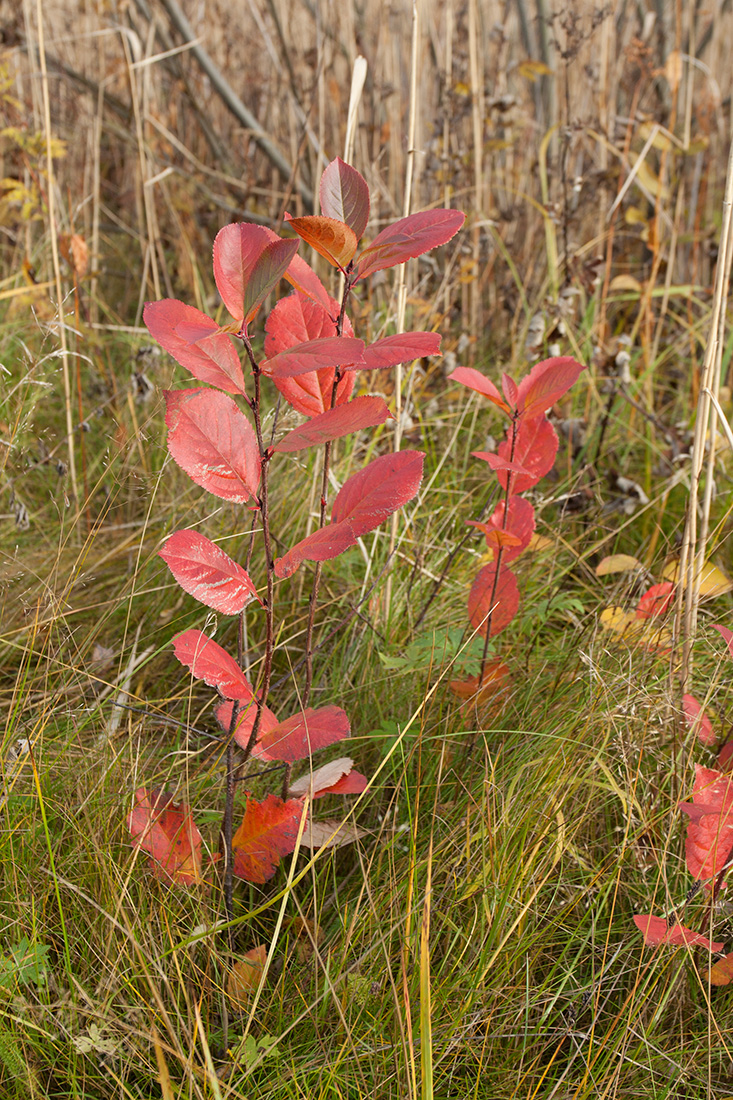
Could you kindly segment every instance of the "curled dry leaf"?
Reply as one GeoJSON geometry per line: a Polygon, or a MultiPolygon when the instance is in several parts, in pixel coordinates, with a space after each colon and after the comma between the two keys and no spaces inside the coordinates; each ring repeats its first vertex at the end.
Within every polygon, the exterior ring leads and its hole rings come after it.
{"type": "Polygon", "coordinates": [[[267,947],[262,944],[245,953],[243,957],[234,964],[227,981],[227,993],[231,1001],[239,1007],[247,1007],[251,995],[259,986],[267,957],[267,947]]]}
{"type": "Polygon", "coordinates": [[[719,960],[707,971],[703,973],[703,981],[709,981],[711,985],[720,986],[724,986],[730,984],[733,979],[733,953],[729,953],[719,960]]]}
{"type": "Polygon", "coordinates": [[[327,794],[345,794],[360,793],[367,788],[367,780],[363,775],[353,770],[353,761],[349,758],[340,758],[322,766],[315,771],[307,773],[292,783],[289,792],[292,797],[302,797],[308,794],[311,799],[321,798],[327,794]]]}
{"type": "Polygon", "coordinates": [[[366,835],[367,831],[351,823],[337,820],[327,820],[315,822],[309,819],[304,831],[302,839],[302,849],[333,849],[348,845],[357,841],[366,835]]]}

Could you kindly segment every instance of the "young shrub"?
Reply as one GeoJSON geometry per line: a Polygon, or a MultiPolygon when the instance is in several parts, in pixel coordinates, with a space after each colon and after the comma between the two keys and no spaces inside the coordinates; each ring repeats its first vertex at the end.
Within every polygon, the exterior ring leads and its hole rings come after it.
{"type": "MultiPolygon", "coordinates": [[[[251,533],[245,561],[258,551],[264,561],[265,591],[259,593],[247,569],[199,531],[176,530],[159,551],[179,585],[199,602],[223,615],[244,616],[250,604],[263,622],[257,647],[262,656],[257,683],[249,682],[241,639],[236,658],[199,629],[188,629],[172,639],[175,657],[221,696],[215,712],[226,739],[227,791],[221,830],[226,910],[232,919],[234,877],[262,885],[273,875],[281,859],[291,853],[306,822],[309,800],[326,793],[360,793],[367,785],[348,757],[312,771],[312,754],[350,736],[349,716],[336,704],[311,708],[313,633],[322,563],[343,553],[414,497],[421,483],[424,454],[411,450],[376,457],[344,483],[328,510],[330,448],[334,439],[384,423],[392,415],[381,397],[352,397],[356,370],[384,368],[439,352],[440,336],[428,331],[389,336],[367,346],[355,336],[346,310],[355,285],[370,275],[448,242],[462,225],[465,215],[452,209],[421,213],[395,221],[359,252],[370,214],[368,185],[357,171],[337,158],[325,169],[320,186],[321,216],[288,219],[288,225],[344,275],[344,290],[338,303],[298,253],[299,241],[282,239],[269,229],[246,223],[224,226],[213,244],[213,271],[219,294],[232,319],[222,326],[186,303],[170,299],[145,304],[144,319],[151,334],[201,385],[166,392],[167,448],[175,461],[205,492],[243,508],[243,526],[249,510],[257,512],[259,534],[251,533]],[[305,674],[299,690],[300,710],[282,719],[268,706],[276,635],[275,581],[290,577],[305,562],[315,562],[306,641],[305,674]],[[269,486],[287,456],[311,447],[323,447],[323,477],[318,529],[274,559],[269,486]],[[245,790],[246,810],[237,828],[234,822],[235,777],[251,757],[285,763],[281,793],[258,800],[245,790]],[[306,421],[274,444],[263,433],[263,382],[267,379],[306,421]],[[250,331],[262,304],[284,277],[295,289],[276,303],[265,324],[265,358],[255,356],[250,331]],[[292,765],[307,760],[307,774],[292,782],[292,765]],[[244,353],[245,372],[233,339],[244,353]]],[[[127,824],[138,847],[148,852],[157,875],[180,885],[202,882],[201,837],[186,806],[175,806],[167,793],[140,788],[127,824]]]]}

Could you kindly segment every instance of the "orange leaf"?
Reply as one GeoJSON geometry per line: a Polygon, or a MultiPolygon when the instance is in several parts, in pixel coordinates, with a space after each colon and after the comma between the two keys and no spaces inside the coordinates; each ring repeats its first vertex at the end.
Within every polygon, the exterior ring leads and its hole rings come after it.
{"type": "Polygon", "coordinates": [[[268,795],[262,803],[249,798],[243,821],[233,838],[234,874],[238,877],[257,884],[264,884],[274,873],[281,858],[294,850],[304,803],[299,798],[285,802],[273,795],[268,795]]]}
{"type": "Polygon", "coordinates": [[[345,269],[355,255],[358,245],[356,234],[344,223],[332,218],[318,215],[288,219],[288,223],[295,232],[335,267],[341,270],[345,269]]]}
{"type": "Polygon", "coordinates": [[[733,953],[729,953],[721,959],[716,962],[703,976],[705,980],[709,980],[711,985],[720,986],[729,985],[733,979],[733,953]]]}
{"type": "Polygon", "coordinates": [[[267,947],[261,944],[247,952],[242,959],[235,962],[227,982],[227,994],[232,1001],[240,1007],[246,1007],[250,994],[258,988],[260,982],[267,956],[267,947]]]}

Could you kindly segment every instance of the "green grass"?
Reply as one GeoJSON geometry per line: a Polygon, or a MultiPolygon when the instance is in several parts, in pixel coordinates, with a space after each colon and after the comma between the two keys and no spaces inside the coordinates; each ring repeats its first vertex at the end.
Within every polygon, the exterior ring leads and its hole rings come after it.
{"type": "MultiPolygon", "coordinates": [[[[63,506],[64,483],[51,464],[33,464],[39,438],[52,448],[61,441],[62,410],[45,398],[52,375],[46,349],[27,353],[32,368],[22,385],[3,384],[2,419],[15,427],[4,473],[28,507],[29,529],[5,529],[2,655],[4,804],[0,837],[0,917],[4,926],[0,991],[0,1092],[10,1097],[119,1097],[397,1098],[704,1097],[727,1094],[730,1023],[726,990],[708,990],[695,952],[644,949],[631,917],[681,904],[690,884],[684,865],[683,824],[675,806],[703,749],[677,748],[666,661],[621,643],[597,625],[602,607],[635,600],[628,577],[595,579],[592,565],[607,552],[640,554],[657,521],[663,525],[655,565],[679,529],[682,503],[655,470],[659,446],[625,403],[615,403],[603,450],[606,465],[646,471],[652,506],[630,518],[603,510],[608,487],[596,476],[582,512],[566,514],[555,501],[575,485],[580,472],[561,456],[557,468],[571,474],[540,486],[540,531],[551,543],[519,564],[523,610],[495,647],[513,671],[508,700],[480,722],[462,712],[445,684],[471,652],[464,603],[480,550],[474,541],[458,556],[417,635],[412,627],[448,552],[485,500],[486,482],[467,456],[497,424],[483,407],[475,415],[451,389],[437,394],[442,412],[421,425],[431,469],[394,571],[390,620],[385,620],[382,585],[318,655],[314,697],[346,707],[355,735],[347,750],[372,783],[355,810],[365,838],[337,852],[298,857],[287,891],[288,861],[268,887],[237,886],[234,938],[238,952],[272,941],[285,902],[270,973],[252,1021],[224,995],[231,957],[217,925],[224,913],[214,871],[207,887],[167,889],[132,852],[123,822],[136,786],[163,784],[190,803],[213,850],[223,801],[223,771],[217,742],[174,723],[213,733],[211,693],[188,679],[170,656],[171,635],[206,620],[205,612],[177,589],[155,552],[164,534],[192,522],[236,548],[240,519],[228,506],[213,507],[164,456],[160,400],[140,408],[127,398],[127,352],[107,349],[117,393],[85,438],[87,499],[79,510],[63,506]],[[111,705],[133,652],[148,654],[129,679],[129,704],[109,737],[111,705]],[[33,752],[12,768],[6,753],[19,737],[30,740],[33,752]],[[111,647],[114,660],[97,672],[94,644],[111,647]]],[[[278,587],[277,710],[295,705],[308,585],[297,578],[278,587]]],[[[363,591],[365,560],[356,549],[325,570],[320,628],[325,638],[363,591]]],[[[304,528],[309,475],[284,463],[273,486],[287,544],[304,528]]],[[[702,631],[696,675],[702,692],[712,677],[725,708],[727,674],[716,640],[702,631]]],[[[367,539],[373,583],[386,557],[387,535],[367,539]]],[[[345,445],[336,468],[340,479],[365,456],[345,445]]],[[[604,410],[590,389],[590,444],[604,410]]],[[[278,777],[253,778],[254,790],[277,789],[278,777]]],[[[703,617],[725,619],[726,597],[703,617]]],[[[232,626],[221,620],[216,638],[232,641],[232,626]]],[[[254,645],[260,628],[254,612],[248,621],[254,645]]],[[[18,354],[7,330],[4,356],[18,354]]]]}

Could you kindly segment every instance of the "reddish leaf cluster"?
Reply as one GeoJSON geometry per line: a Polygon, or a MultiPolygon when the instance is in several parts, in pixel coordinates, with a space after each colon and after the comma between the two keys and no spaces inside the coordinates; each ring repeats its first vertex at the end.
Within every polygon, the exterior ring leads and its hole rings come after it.
{"type": "MultiPolygon", "coordinates": [[[[725,884],[723,877],[733,855],[733,774],[728,770],[733,760],[733,747],[729,742],[719,752],[717,769],[696,765],[692,801],[681,802],[678,807],[688,818],[686,845],[686,860],[689,873],[715,896],[725,884]]],[[[711,943],[707,937],[699,935],[677,923],[672,926],[663,918],[647,914],[633,918],[648,945],[671,944],[700,945],[711,951],[722,951],[723,943],[711,943]]],[[[685,694],[682,703],[683,714],[690,728],[695,730],[700,741],[707,746],[714,744],[717,738],[710,721],[693,695],[685,694]]],[[[710,979],[713,984],[728,984],[733,976],[732,954],[712,969],[710,979]]],[[[716,626],[729,647],[733,657],[733,632],[722,626],[716,626]]],[[[656,585],[655,589],[663,589],[664,585],[656,585]]]]}
{"type": "Polygon", "coordinates": [[[538,363],[517,385],[507,374],[503,375],[501,393],[494,383],[479,371],[472,368],[458,367],[449,377],[485,397],[509,418],[506,436],[495,452],[474,452],[475,457],[485,461],[495,473],[505,495],[486,522],[471,522],[484,533],[493,561],[481,569],[473,582],[468,599],[469,618],[474,629],[484,636],[492,637],[504,629],[514,618],[519,606],[519,591],[515,575],[507,566],[528,547],[535,529],[534,509],[531,503],[518,495],[534,487],[552,468],[558,447],[558,437],[546,414],[547,410],[574,384],[584,367],[571,357],[558,357],[538,363]]]}
{"type": "MultiPolygon", "coordinates": [[[[269,539],[269,510],[265,509],[268,468],[275,456],[329,443],[347,434],[383,424],[391,415],[382,397],[364,396],[352,400],[356,369],[382,369],[440,352],[440,337],[429,331],[384,337],[367,347],[355,335],[344,307],[355,284],[369,274],[400,263],[449,241],[464,222],[464,214],[448,209],[413,215],[391,224],[357,255],[369,218],[369,191],[361,175],[338,158],[324,172],[320,188],[322,215],[288,220],[291,228],[345,274],[343,302],[333,300],[314,271],[297,253],[299,241],[283,239],[269,229],[247,223],[226,225],[215,238],[212,268],[219,295],[233,320],[221,326],[195,308],[173,299],[145,304],[144,320],[152,336],[202,385],[166,393],[167,446],[172,457],[197,485],[223,500],[261,510],[268,571],[268,601],[263,604],[247,571],[199,531],[182,530],[171,533],[160,552],[178,584],[198,601],[222,614],[237,615],[254,599],[266,609],[269,641],[272,637],[272,574],[287,578],[304,561],[322,561],[342,553],[415,496],[421,483],[424,454],[412,451],[379,456],[347,480],[332,502],[331,521],[287,551],[273,568],[269,539]],[[286,401],[309,420],[272,446],[264,444],[261,430],[260,377],[269,378],[286,401]],[[274,307],[266,322],[265,359],[257,364],[248,331],[262,304],[284,276],[294,289],[274,307]],[[255,378],[255,396],[248,395],[244,372],[232,338],[243,344],[255,378]]],[[[281,721],[266,704],[267,686],[257,693],[238,662],[211,638],[193,628],[174,637],[174,654],[195,676],[217,690],[222,698],[215,712],[223,729],[248,755],[289,764],[308,759],[309,773],[293,783],[287,800],[270,795],[260,803],[248,795],[244,817],[233,838],[234,874],[260,884],[272,875],[280,859],[292,851],[302,820],[306,795],[361,793],[367,784],[347,757],[312,772],[311,754],[351,735],[348,717],[339,706],[308,707],[281,721]]],[[[127,823],[138,846],[150,854],[156,874],[178,883],[201,882],[201,838],[186,807],[173,805],[170,794],[140,789],[127,823]]],[[[311,822],[309,844],[319,845],[311,822]]]]}

